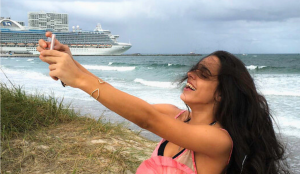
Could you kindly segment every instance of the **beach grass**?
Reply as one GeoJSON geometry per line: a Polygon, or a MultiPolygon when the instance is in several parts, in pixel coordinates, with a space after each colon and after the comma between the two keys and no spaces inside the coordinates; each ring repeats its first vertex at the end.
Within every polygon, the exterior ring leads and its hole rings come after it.
{"type": "Polygon", "coordinates": [[[95,120],[87,115],[83,116],[69,107],[72,105],[64,105],[62,100],[60,101],[51,96],[39,95],[29,95],[19,86],[8,87],[6,84],[0,84],[1,90],[1,173],[78,173],[135,173],[136,169],[142,161],[150,157],[156,143],[141,137],[135,132],[128,130],[124,124],[114,124],[109,122],[105,122],[101,119],[95,120]]]}

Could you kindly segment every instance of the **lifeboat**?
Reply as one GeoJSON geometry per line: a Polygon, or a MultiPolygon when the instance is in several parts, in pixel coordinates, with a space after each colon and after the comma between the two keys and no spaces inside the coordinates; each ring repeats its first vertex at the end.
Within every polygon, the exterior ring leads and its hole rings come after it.
{"type": "Polygon", "coordinates": [[[19,47],[25,46],[25,43],[17,43],[17,46],[21,46],[19,47]]]}
{"type": "Polygon", "coordinates": [[[26,46],[30,47],[34,47],[35,44],[33,43],[27,43],[26,46]]]}
{"type": "Polygon", "coordinates": [[[7,43],[7,46],[15,46],[15,43],[7,43]]]}

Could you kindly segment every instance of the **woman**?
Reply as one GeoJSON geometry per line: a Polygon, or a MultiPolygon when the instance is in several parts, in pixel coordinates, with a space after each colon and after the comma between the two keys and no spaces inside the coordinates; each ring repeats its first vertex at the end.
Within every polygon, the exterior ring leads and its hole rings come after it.
{"type": "MultiPolygon", "coordinates": [[[[263,174],[290,173],[282,163],[284,155],[284,149],[277,139],[273,127],[272,119],[265,98],[257,93],[253,80],[242,62],[231,54],[223,51],[214,52],[201,60],[190,70],[182,81],[188,80],[180,97],[186,104],[190,110],[183,111],[172,105],[166,104],[152,105],[136,97],[130,95],[112,87],[109,82],[105,82],[88,71],[73,59],[68,46],[60,44],[56,39],[54,50],[47,50],[50,44],[40,39],[38,48],[41,60],[49,64],[49,75],[55,80],[59,79],[69,86],[83,90],[111,110],[141,127],[150,131],[163,138],[149,159],[143,162],[138,169],[136,173],[195,173],[199,174],[242,173],[256,173],[263,174]]],[[[51,33],[47,31],[46,36],[50,37],[51,33]]]]}

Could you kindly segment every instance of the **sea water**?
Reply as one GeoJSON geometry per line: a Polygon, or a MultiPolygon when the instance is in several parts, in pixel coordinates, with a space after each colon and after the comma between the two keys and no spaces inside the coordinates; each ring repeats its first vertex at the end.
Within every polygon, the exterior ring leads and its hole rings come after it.
{"type": "MultiPolygon", "coordinates": [[[[183,87],[177,83],[186,73],[192,66],[205,56],[75,56],[74,58],[88,70],[117,88],[123,91],[140,98],[151,104],[158,103],[167,103],[175,105],[182,109],[186,108],[185,104],[180,100],[180,95],[183,87]]],[[[265,96],[270,106],[271,112],[277,124],[275,131],[281,134],[288,148],[289,157],[289,161],[295,173],[300,173],[300,149],[298,148],[300,143],[300,54],[241,54],[237,55],[243,62],[254,79],[259,92],[265,96]]],[[[80,90],[69,87],[63,87],[59,81],[53,81],[49,75],[48,64],[44,63],[37,57],[1,57],[1,69],[4,70],[0,72],[1,82],[10,85],[8,79],[15,85],[23,86],[26,92],[32,94],[40,94],[51,95],[61,99],[63,98],[65,103],[72,103],[71,107],[83,114],[88,114],[97,119],[100,117],[106,121],[117,122],[126,122],[129,128],[140,132],[140,128],[133,124],[128,122],[123,118],[112,112],[80,90]]],[[[141,135],[153,140],[159,140],[159,138],[151,133],[143,130],[141,135]]]]}

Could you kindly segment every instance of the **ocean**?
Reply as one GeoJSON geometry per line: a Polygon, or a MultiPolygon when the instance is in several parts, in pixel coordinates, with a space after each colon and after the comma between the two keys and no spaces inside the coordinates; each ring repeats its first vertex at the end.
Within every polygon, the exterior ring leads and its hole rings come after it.
{"type": "MultiPolygon", "coordinates": [[[[177,81],[190,69],[192,65],[199,61],[204,55],[202,56],[75,56],[74,58],[86,68],[93,73],[117,88],[123,91],[140,98],[152,104],[157,103],[168,103],[176,105],[180,108],[185,109],[186,107],[180,99],[181,90],[182,86],[177,86],[177,81]]],[[[282,137],[287,147],[289,156],[288,160],[294,173],[300,173],[300,151],[299,147],[300,143],[300,54],[238,54],[237,56],[244,62],[248,70],[254,79],[258,90],[266,97],[277,125],[275,129],[282,137]]],[[[152,140],[158,141],[160,138],[147,131],[143,130],[114,113],[109,110],[97,102],[87,94],[79,90],[68,87],[63,88],[59,81],[53,81],[48,74],[48,65],[40,60],[38,57],[1,57],[1,68],[4,72],[0,71],[1,82],[9,85],[8,80],[3,73],[16,85],[22,86],[25,91],[30,94],[41,94],[50,95],[60,99],[63,98],[65,103],[71,103],[71,107],[80,112],[84,115],[88,114],[96,119],[100,117],[107,121],[114,122],[125,122],[129,128],[135,131],[141,131],[141,135],[152,140]]]]}

